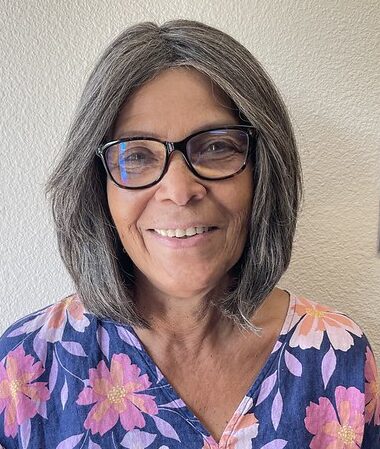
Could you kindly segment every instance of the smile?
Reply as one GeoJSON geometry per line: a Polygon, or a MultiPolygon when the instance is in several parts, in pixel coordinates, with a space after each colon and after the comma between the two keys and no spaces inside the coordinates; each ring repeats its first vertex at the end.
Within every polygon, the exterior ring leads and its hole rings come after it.
{"type": "Polygon", "coordinates": [[[154,229],[154,231],[162,236],[166,237],[175,238],[182,238],[191,237],[198,234],[202,234],[212,229],[216,229],[213,227],[199,226],[196,227],[191,227],[184,229],[177,228],[175,229],[154,229]]]}

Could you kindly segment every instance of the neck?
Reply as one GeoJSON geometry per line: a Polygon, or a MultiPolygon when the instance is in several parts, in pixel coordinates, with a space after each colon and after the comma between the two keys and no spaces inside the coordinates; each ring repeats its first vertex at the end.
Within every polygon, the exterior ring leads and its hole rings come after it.
{"type": "Polygon", "coordinates": [[[228,338],[236,326],[229,320],[221,315],[210,299],[216,292],[199,293],[191,295],[178,297],[157,290],[148,283],[138,280],[139,287],[135,294],[136,306],[139,313],[148,321],[150,329],[137,329],[138,337],[149,339],[155,338],[166,346],[185,350],[198,351],[205,343],[213,345],[222,338],[228,338]]]}

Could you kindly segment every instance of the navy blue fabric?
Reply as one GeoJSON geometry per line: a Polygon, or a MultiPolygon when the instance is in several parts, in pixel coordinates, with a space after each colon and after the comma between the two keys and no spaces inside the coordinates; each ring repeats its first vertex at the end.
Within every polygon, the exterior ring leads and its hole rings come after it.
{"type": "Polygon", "coordinates": [[[7,330],[0,340],[0,444],[6,449],[22,448],[41,449],[97,449],[101,448],[166,449],[184,448],[189,449],[269,449],[294,448],[331,449],[380,449],[380,416],[379,387],[376,366],[369,343],[359,327],[344,315],[304,298],[291,295],[289,310],[280,335],[268,359],[227,425],[219,442],[215,441],[206,428],[181,399],[145,350],[132,327],[99,318],[85,311],[78,297],[74,295],[18,321],[7,330]]]}

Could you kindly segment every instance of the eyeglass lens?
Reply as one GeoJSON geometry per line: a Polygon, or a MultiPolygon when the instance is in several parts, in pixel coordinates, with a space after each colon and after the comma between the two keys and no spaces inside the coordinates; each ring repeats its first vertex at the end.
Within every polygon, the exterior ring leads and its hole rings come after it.
{"type": "MultiPolygon", "coordinates": [[[[249,145],[249,137],[247,132],[239,129],[223,129],[204,132],[196,135],[188,140],[186,146],[186,155],[190,164],[198,175],[210,179],[220,179],[237,173],[243,166],[245,162],[249,145]]],[[[164,171],[167,157],[165,144],[152,140],[145,139],[119,142],[107,148],[105,155],[106,164],[114,181],[122,186],[131,187],[141,187],[152,183],[160,177],[164,171]]]]}

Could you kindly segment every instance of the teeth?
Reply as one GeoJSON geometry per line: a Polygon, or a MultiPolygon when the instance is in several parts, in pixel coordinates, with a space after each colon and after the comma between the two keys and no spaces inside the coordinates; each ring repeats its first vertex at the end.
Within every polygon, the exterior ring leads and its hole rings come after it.
{"type": "Polygon", "coordinates": [[[192,227],[185,229],[154,229],[154,231],[165,237],[173,237],[180,238],[186,236],[188,237],[193,236],[197,234],[201,234],[208,231],[210,229],[207,227],[200,226],[202,227],[192,227]]]}
{"type": "Polygon", "coordinates": [[[176,229],[175,232],[175,237],[180,238],[178,237],[182,237],[186,235],[186,231],[178,229],[176,229]]]}
{"type": "MultiPolygon", "coordinates": [[[[192,236],[197,234],[197,231],[195,227],[191,227],[191,228],[186,229],[186,236],[192,236]]],[[[204,231],[200,232],[201,233],[204,231]]],[[[199,229],[201,229],[200,227],[199,229]]]]}

